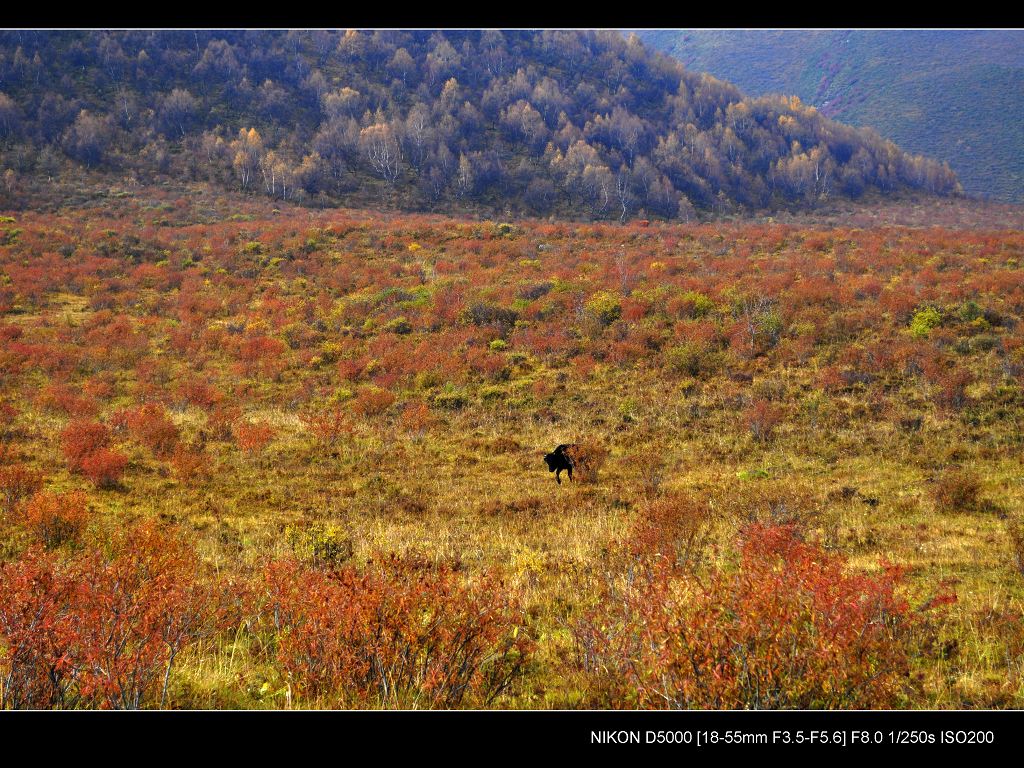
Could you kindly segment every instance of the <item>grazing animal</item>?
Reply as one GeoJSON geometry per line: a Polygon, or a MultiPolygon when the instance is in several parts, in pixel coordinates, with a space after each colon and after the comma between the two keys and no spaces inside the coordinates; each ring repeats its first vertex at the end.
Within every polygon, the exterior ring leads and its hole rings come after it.
{"type": "Polygon", "coordinates": [[[573,457],[578,447],[576,444],[563,444],[556,447],[552,452],[545,455],[544,460],[548,466],[549,472],[554,472],[557,483],[561,485],[560,474],[563,470],[567,472],[569,479],[573,480],[573,470],[576,464],[573,457]]]}

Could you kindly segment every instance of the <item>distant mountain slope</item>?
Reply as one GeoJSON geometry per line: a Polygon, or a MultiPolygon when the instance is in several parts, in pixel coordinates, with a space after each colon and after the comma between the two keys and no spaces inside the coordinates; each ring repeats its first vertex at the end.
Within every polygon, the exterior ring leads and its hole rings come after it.
{"type": "Polygon", "coordinates": [[[8,173],[51,178],[73,163],[145,181],[157,177],[211,182],[277,198],[318,203],[381,204],[415,210],[478,210],[602,218],[689,217],[696,208],[718,210],[812,207],[824,199],[917,190],[952,195],[961,189],[950,168],[920,156],[910,156],[875,132],[843,126],[793,98],[746,98],[731,84],[684,68],[680,63],[616,32],[533,31],[349,32],[202,31],[72,32],[0,31],[0,170],[8,194],[18,186],[8,173]]]}
{"type": "Polygon", "coordinates": [[[734,83],[746,94],[754,96],[773,93],[794,94],[831,117],[851,125],[870,126],[905,149],[949,162],[968,193],[1006,201],[1024,201],[1024,31],[988,31],[876,30],[840,31],[656,30],[637,33],[645,42],[680,59],[690,70],[705,71],[734,83]]]}

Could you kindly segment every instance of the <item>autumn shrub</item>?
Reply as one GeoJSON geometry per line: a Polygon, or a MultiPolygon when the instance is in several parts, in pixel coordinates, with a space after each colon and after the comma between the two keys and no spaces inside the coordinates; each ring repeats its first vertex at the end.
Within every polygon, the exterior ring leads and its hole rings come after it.
{"type": "Polygon", "coordinates": [[[666,354],[666,362],[669,368],[675,373],[694,377],[714,372],[719,366],[721,357],[699,342],[686,342],[669,350],[666,354]]]}
{"type": "Polygon", "coordinates": [[[8,511],[12,509],[20,502],[30,496],[41,488],[44,480],[43,474],[30,468],[19,462],[5,463],[7,459],[4,450],[0,447],[0,511],[8,511]]]}
{"type": "Polygon", "coordinates": [[[342,409],[337,407],[330,410],[306,413],[302,417],[302,423],[320,445],[330,447],[336,446],[344,440],[352,437],[354,430],[354,426],[351,420],[342,409]]]}
{"type": "Polygon", "coordinates": [[[606,291],[598,291],[584,305],[584,313],[598,322],[600,326],[607,326],[620,318],[622,314],[622,307],[620,297],[613,293],[606,291]]]}
{"type": "Polygon", "coordinates": [[[112,488],[118,485],[128,464],[128,458],[120,451],[102,448],[85,456],[80,463],[80,472],[98,488],[112,488]]]}
{"type": "Polygon", "coordinates": [[[173,665],[182,649],[232,622],[238,614],[233,589],[214,589],[211,583],[200,578],[197,557],[182,541],[150,524],[131,527],[116,537],[111,555],[88,551],[69,559],[55,557],[39,549],[30,549],[19,559],[0,566],[0,706],[11,708],[73,707],[134,709],[164,704],[173,665]]]}
{"type": "Polygon", "coordinates": [[[171,456],[177,444],[180,432],[163,407],[157,403],[147,403],[128,413],[126,421],[128,429],[134,439],[151,450],[155,456],[165,459],[171,456]]]}
{"type": "Polygon", "coordinates": [[[953,513],[977,511],[980,507],[982,502],[980,494],[981,490],[981,482],[977,475],[969,470],[953,468],[943,471],[932,487],[932,495],[937,508],[942,512],[953,513]]]}
{"type": "Polygon", "coordinates": [[[667,474],[664,461],[658,457],[644,454],[636,457],[631,463],[637,466],[640,482],[640,491],[646,499],[658,496],[661,492],[667,474]]]}
{"type": "Polygon", "coordinates": [[[92,398],[84,397],[72,390],[69,386],[62,384],[51,384],[44,389],[39,397],[40,405],[54,411],[78,418],[88,418],[95,417],[99,410],[96,402],[92,398]]]}
{"type": "Polygon", "coordinates": [[[354,413],[364,417],[373,417],[381,415],[387,411],[396,400],[395,395],[388,390],[374,387],[368,387],[360,390],[353,401],[351,406],[354,413]]]}
{"type": "Polygon", "coordinates": [[[781,407],[763,399],[756,399],[743,411],[743,418],[754,440],[758,442],[768,442],[773,436],[776,428],[783,422],[785,414],[781,407]]]}
{"type": "Polygon", "coordinates": [[[608,450],[596,440],[584,439],[569,449],[567,453],[573,464],[573,480],[582,483],[597,483],[599,472],[603,467],[608,457],[608,450]]]}
{"type": "Polygon", "coordinates": [[[269,444],[275,435],[274,429],[268,423],[257,423],[243,422],[235,425],[234,432],[237,445],[240,449],[249,454],[260,453],[269,444]]]}
{"type": "Polygon", "coordinates": [[[523,626],[523,617],[498,583],[485,582],[474,589],[461,584],[451,569],[406,567],[397,561],[363,572],[349,566],[326,572],[305,568],[293,560],[279,560],[267,567],[265,613],[276,634],[276,664],[305,701],[347,707],[454,708],[466,703],[483,706],[494,702],[523,672],[534,646],[523,626]]]}
{"type": "Polygon", "coordinates": [[[429,429],[434,422],[434,418],[427,403],[421,400],[407,402],[402,410],[401,421],[402,428],[406,431],[414,435],[420,436],[429,429]]]}
{"type": "Polygon", "coordinates": [[[936,391],[934,395],[935,402],[942,408],[954,411],[958,411],[970,402],[970,398],[967,393],[967,389],[974,380],[973,374],[969,371],[961,369],[954,369],[943,373],[938,379],[936,391]]]}
{"type": "Polygon", "coordinates": [[[169,460],[178,481],[184,484],[189,485],[205,481],[212,474],[212,469],[209,455],[205,452],[201,446],[187,445],[180,442],[175,448],[169,460]]]}
{"type": "Polygon", "coordinates": [[[72,605],[77,584],[74,576],[58,558],[39,547],[32,547],[17,560],[0,564],[0,709],[45,709],[73,705],[77,700],[74,690],[76,669],[67,652],[75,646],[72,605]]]}
{"type": "Polygon", "coordinates": [[[650,570],[635,572],[632,581],[622,578],[605,589],[597,606],[574,626],[579,664],[589,680],[588,702],[599,707],[754,709],[809,708],[882,708],[900,705],[909,689],[909,667],[917,616],[897,593],[903,574],[891,566],[876,574],[850,573],[845,560],[801,539],[794,526],[767,526],[756,524],[742,530],[736,568],[722,567],[700,575],[678,569],[670,560],[660,560],[650,570]]]}
{"type": "Polygon", "coordinates": [[[54,548],[66,542],[76,541],[89,518],[87,496],[80,491],[60,493],[42,491],[35,494],[24,507],[23,522],[36,538],[48,548],[54,548]]]}
{"type": "Polygon", "coordinates": [[[930,333],[934,329],[941,325],[942,319],[941,313],[934,307],[925,307],[915,313],[910,324],[910,334],[916,338],[926,338],[930,333]]]}
{"type": "Polygon", "coordinates": [[[221,440],[231,440],[234,426],[241,416],[241,411],[240,407],[221,404],[207,414],[207,427],[212,437],[221,440]]]}
{"type": "Polygon", "coordinates": [[[110,440],[110,433],[107,427],[101,423],[83,420],[76,420],[69,423],[61,433],[61,448],[70,468],[74,471],[81,471],[83,459],[97,451],[108,447],[110,440]]]}
{"type": "Polygon", "coordinates": [[[190,404],[208,411],[212,410],[222,402],[224,397],[220,391],[211,385],[197,380],[190,380],[181,383],[178,387],[178,394],[181,399],[190,404]]]}
{"type": "Polygon", "coordinates": [[[711,515],[708,503],[687,494],[672,493],[647,503],[642,506],[628,537],[626,551],[632,555],[646,558],[665,559],[673,563],[675,567],[691,567],[700,563],[711,534],[711,515]]]}

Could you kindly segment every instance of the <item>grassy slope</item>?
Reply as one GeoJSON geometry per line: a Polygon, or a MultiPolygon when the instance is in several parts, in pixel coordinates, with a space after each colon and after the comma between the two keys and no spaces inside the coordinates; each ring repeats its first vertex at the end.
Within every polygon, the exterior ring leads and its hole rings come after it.
{"type": "MultiPolygon", "coordinates": [[[[980,427],[929,407],[912,379],[896,381],[890,396],[896,409],[911,405],[926,416],[921,432],[906,433],[889,418],[869,415],[870,398],[858,390],[825,397],[816,391],[817,358],[802,366],[750,361],[754,381],[740,385],[720,373],[703,381],[682,380],[653,364],[626,368],[602,366],[564,382],[568,367],[526,356],[501,386],[502,398],[485,399],[479,386],[470,387],[471,403],[464,411],[436,413],[437,423],[417,439],[387,417],[363,420],[339,455],[325,455],[304,430],[279,381],[253,380],[246,416],[271,422],[278,431],[272,447],[260,457],[245,457],[229,441],[210,441],[214,477],[193,488],[179,482],[146,449],[125,441],[132,463],[124,488],[90,491],[94,507],[109,524],[153,516],[179,523],[216,568],[243,570],[268,555],[287,553],[284,527],[323,519],[342,525],[354,543],[357,562],[387,552],[418,552],[435,561],[459,559],[471,573],[497,566],[528,604],[541,641],[536,670],[504,707],[566,707],[580,704],[568,624],[586,604],[588,579],[600,578],[602,552],[625,534],[650,490],[637,457],[657,457],[664,468],[661,490],[681,490],[715,501],[722,541],[743,519],[729,512],[736,496],[779,487],[811,501],[805,520],[812,537],[849,556],[855,568],[876,569],[882,556],[907,566],[915,605],[951,579],[959,598],[943,637],[960,644],[956,654],[918,659],[925,694],[908,706],[1019,706],[1022,700],[1021,633],[1005,615],[1019,615],[1024,583],[1011,566],[1005,519],[988,511],[941,512],[928,495],[929,481],[953,461],[979,474],[984,492],[1012,520],[1024,515],[1020,467],[1020,410],[980,427]],[[586,433],[602,435],[612,452],[597,484],[556,486],[539,461],[541,449],[586,433]],[[769,384],[794,411],[770,443],[754,442],[737,414],[737,401],[769,384]],[[767,479],[742,472],[765,469],[767,479]]],[[[172,700],[177,707],[283,706],[281,682],[242,631],[235,637],[214,639],[190,651],[175,673],[172,700]]],[[[685,228],[654,227],[640,241],[606,228],[604,240],[560,239],[550,259],[566,257],[580,269],[608,261],[625,242],[636,249],[653,238],[684,234],[671,252],[654,245],[660,259],[711,268],[730,259],[751,233],[724,228],[717,254],[685,228]]],[[[26,408],[15,446],[58,489],[82,485],[68,472],[55,436],[64,420],[31,405],[27,383],[18,404],[26,408]]],[[[432,250],[460,252],[459,220],[377,223],[400,240],[396,254],[346,241],[345,255],[399,264],[409,258],[403,244],[414,238],[432,250]]],[[[34,311],[4,317],[39,342],[58,328],[77,328],[95,316],[84,296],[60,293],[34,311]]],[[[515,254],[549,239],[537,222],[528,222],[509,244],[509,280],[517,277],[515,254]]],[[[190,441],[204,424],[203,412],[190,406],[173,412],[175,420],[190,441]]],[[[123,368],[110,409],[134,404],[135,373],[123,368]]],[[[324,225],[344,214],[296,212],[295,230],[324,225]]],[[[985,381],[977,396],[991,401],[993,357],[971,357],[985,381]]],[[[989,265],[951,230],[949,256],[989,265]]],[[[232,379],[227,360],[216,357],[204,371],[212,382],[232,379]]],[[[138,208],[133,229],[141,229],[163,209],[154,203],[138,208]]],[[[264,207],[247,228],[258,233],[276,224],[264,207]]],[[[257,278],[289,292],[290,281],[270,273],[257,278]]],[[[744,258],[768,269],[776,256],[757,252],[744,258]]],[[[189,372],[188,361],[176,358],[171,370],[176,378],[189,372]]],[[[868,233],[846,232],[854,248],[868,233]]],[[[288,372],[284,385],[310,372],[288,372]]],[[[164,348],[162,332],[155,333],[154,348],[164,348]]]]}
{"type": "Polygon", "coordinates": [[[1024,32],[981,31],[660,31],[640,32],[644,41],[679,58],[691,69],[704,70],[732,82],[751,95],[779,92],[794,94],[841,121],[860,126],[870,126],[908,150],[948,161],[960,178],[967,192],[1000,200],[1024,201],[1024,126],[1019,119],[1024,109],[1024,32]]]}

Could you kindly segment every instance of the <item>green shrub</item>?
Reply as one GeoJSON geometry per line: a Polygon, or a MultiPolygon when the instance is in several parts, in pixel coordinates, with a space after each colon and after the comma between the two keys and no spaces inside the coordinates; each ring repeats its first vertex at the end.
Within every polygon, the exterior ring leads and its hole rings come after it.
{"type": "Polygon", "coordinates": [[[352,539],[345,535],[345,531],[339,526],[333,523],[315,522],[304,528],[289,526],[285,528],[285,539],[299,560],[310,563],[315,566],[333,567],[341,564],[352,557],[354,550],[352,539]]]}
{"type": "Polygon", "coordinates": [[[585,311],[592,317],[596,319],[604,326],[610,325],[621,317],[622,310],[619,297],[609,291],[598,291],[585,303],[585,311]]]}
{"type": "Polygon", "coordinates": [[[941,324],[942,319],[941,315],[937,309],[933,307],[927,307],[916,312],[911,321],[910,326],[910,332],[916,338],[926,338],[929,334],[931,330],[937,327],[941,324]]]}

